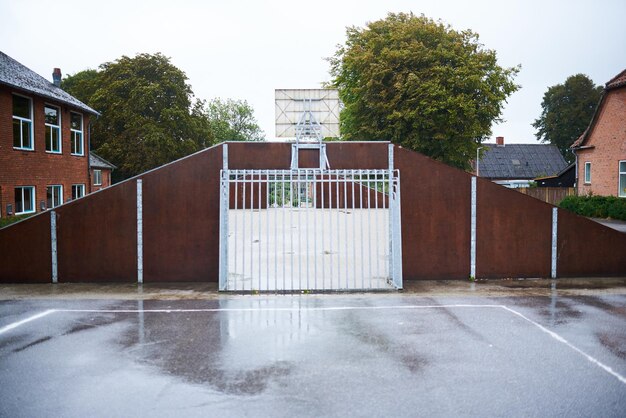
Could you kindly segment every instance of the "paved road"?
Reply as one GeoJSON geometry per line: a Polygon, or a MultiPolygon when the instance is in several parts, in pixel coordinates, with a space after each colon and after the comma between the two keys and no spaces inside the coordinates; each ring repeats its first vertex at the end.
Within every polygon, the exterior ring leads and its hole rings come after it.
{"type": "Polygon", "coordinates": [[[607,289],[583,292],[536,291],[512,288],[498,296],[443,294],[427,297],[409,293],[333,295],[269,296],[212,295],[204,300],[97,300],[72,297],[11,300],[0,301],[0,416],[373,416],[623,416],[626,406],[626,292],[607,289]]]}
{"type": "Polygon", "coordinates": [[[608,227],[612,228],[621,232],[626,233],[626,221],[615,220],[611,220],[595,218],[589,218],[608,227]]]}

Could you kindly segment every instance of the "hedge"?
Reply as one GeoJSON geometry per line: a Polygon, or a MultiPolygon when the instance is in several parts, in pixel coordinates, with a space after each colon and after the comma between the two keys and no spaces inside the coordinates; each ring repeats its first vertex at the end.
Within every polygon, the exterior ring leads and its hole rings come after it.
{"type": "Polygon", "coordinates": [[[626,199],[613,196],[596,196],[591,195],[587,196],[569,196],[564,198],[559,205],[561,208],[566,209],[582,216],[598,218],[607,218],[619,220],[626,220],[626,199]]]}

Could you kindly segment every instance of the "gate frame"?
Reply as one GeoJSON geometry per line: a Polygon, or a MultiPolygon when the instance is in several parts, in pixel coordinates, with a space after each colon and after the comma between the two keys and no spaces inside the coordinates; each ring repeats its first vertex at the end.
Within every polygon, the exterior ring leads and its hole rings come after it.
{"type": "MultiPolygon", "coordinates": [[[[389,227],[388,245],[389,251],[389,276],[386,281],[397,290],[403,289],[402,264],[401,194],[400,172],[394,169],[394,144],[388,144],[388,193],[389,227]]],[[[224,143],[223,148],[223,160],[220,175],[219,254],[219,291],[233,291],[228,288],[229,266],[229,246],[228,242],[230,199],[230,170],[228,164],[228,144],[224,143]]],[[[325,153],[320,148],[320,169],[310,169],[314,171],[319,171],[323,174],[334,170],[324,167],[323,161],[327,161],[325,153]]],[[[328,289],[334,291],[347,291],[354,290],[363,291],[368,289],[328,289]]],[[[264,290],[264,292],[276,292],[280,289],[264,290]]],[[[327,289],[308,289],[317,292],[327,289]]],[[[292,168],[288,171],[295,172],[300,171],[292,168]]],[[[262,169],[249,171],[271,171],[262,169]]],[[[301,289],[290,289],[290,291],[298,291],[301,289]]]]}

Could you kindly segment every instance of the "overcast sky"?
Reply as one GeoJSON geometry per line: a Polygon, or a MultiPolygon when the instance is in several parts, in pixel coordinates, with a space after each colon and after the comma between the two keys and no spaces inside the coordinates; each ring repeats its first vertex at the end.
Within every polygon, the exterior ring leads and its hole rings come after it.
{"type": "Polygon", "coordinates": [[[196,97],[207,100],[215,97],[245,99],[253,106],[257,118],[268,139],[274,138],[274,90],[278,88],[319,88],[321,82],[329,81],[327,57],[333,55],[337,44],[344,43],[346,26],[363,26],[368,22],[384,18],[388,12],[411,12],[443,21],[457,30],[470,29],[479,34],[481,43],[497,52],[499,64],[508,67],[521,64],[523,68],[515,81],[523,87],[511,96],[503,114],[504,122],[493,127],[494,136],[504,136],[507,142],[534,142],[534,130],[530,124],[540,115],[542,97],[548,87],[565,81],[568,76],[579,73],[588,74],[596,84],[603,84],[626,67],[626,0],[515,0],[468,0],[396,1],[392,0],[326,1],[197,0],[159,1],[110,0],[97,2],[66,0],[0,0],[0,50],[50,80],[53,67],[60,67],[64,74],[72,74],[127,55],[162,52],[186,73],[196,97]]]}

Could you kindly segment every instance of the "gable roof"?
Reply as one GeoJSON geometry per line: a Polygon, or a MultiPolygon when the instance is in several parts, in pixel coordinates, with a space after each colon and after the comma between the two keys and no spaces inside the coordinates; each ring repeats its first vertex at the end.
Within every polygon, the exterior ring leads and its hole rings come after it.
{"type": "Polygon", "coordinates": [[[483,144],[486,149],[480,159],[479,168],[480,177],[484,177],[494,179],[533,179],[543,176],[551,176],[560,172],[568,166],[566,162],[556,146],[544,144],[508,144],[503,146],[499,146],[495,144],[483,144]]]}
{"type": "Polygon", "coordinates": [[[591,120],[589,125],[579,138],[569,147],[573,149],[580,148],[584,146],[597,121],[600,111],[603,106],[609,91],[626,86],[626,69],[625,69],[610,80],[605,85],[604,91],[603,91],[598,105],[591,120]]]}
{"type": "Polygon", "coordinates": [[[117,167],[101,157],[96,154],[90,151],[89,156],[89,164],[91,168],[99,168],[108,169],[112,170],[117,168],[117,167]]]}
{"type": "Polygon", "coordinates": [[[46,79],[4,53],[0,51],[0,83],[11,87],[16,88],[50,99],[54,100],[95,115],[100,115],[97,111],[88,106],[69,94],[46,79]]]}

